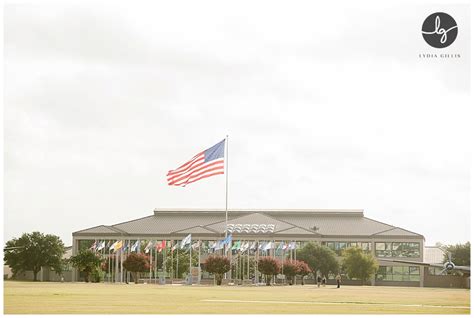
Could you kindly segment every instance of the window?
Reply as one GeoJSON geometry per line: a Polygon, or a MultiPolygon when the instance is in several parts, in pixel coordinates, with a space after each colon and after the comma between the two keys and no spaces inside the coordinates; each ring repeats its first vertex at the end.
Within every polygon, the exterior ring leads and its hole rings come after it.
{"type": "Polygon", "coordinates": [[[420,243],[416,242],[376,242],[376,257],[386,257],[407,258],[413,258],[420,257],[420,243]]]}
{"type": "Polygon", "coordinates": [[[361,249],[367,253],[371,253],[371,243],[369,242],[323,242],[323,245],[325,245],[329,248],[333,250],[337,255],[341,256],[344,249],[351,247],[360,247],[361,249]]]}
{"type": "Polygon", "coordinates": [[[378,271],[376,275],[376,280],[379,281],[420,281],[420,270],[418,266],[380,266],[378,271]]]}

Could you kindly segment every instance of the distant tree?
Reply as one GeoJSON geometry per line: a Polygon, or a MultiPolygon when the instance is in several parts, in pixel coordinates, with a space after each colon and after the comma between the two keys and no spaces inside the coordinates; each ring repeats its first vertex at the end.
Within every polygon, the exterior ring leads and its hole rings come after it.
{"type": "Polygon", "coordinates": [[[123,263],[123,267],[128,271],[132,272],[134,277],[134,280],[137,285],[138,282],[138,273],[143,272],[144,272],[150,269],[150,265],[149,260],[144,254],[130,253],[127,257],[125,261],[123,263]]]}
{"type": "Polygon", "coordinates": [[[287,260],[282,263],[283,271],[283,273],[285,276],[289,284],[289,285],[293,285],[294,277],[297,275],[298,271],[298,265],[290,260],[287,260]]]}
{"type": "Polygon", "coordinates": [[[258,260],[258,271],[265,275],[266,285],[270,286],[271,281],[272,277],[280,272],[280,265],[279,261],[271,257],[263,257],[258,260]]]}
{"type": "Polygon", "coordinates": [[[78,254],[73,256],[69,259],[71,263],[74,267],[80,271],[84,272],[85,276],[85,282],[89,282],[91,274],[95,271],[100,268],[102,261],[101,257],[93,251],[86,249],[80,250],[78,254]]]}
{"type": "Polygon", "coordinates": [[[34,281],[37,281],[37,275],[43,266],[47,266],[53,269],[56,273],[60,274],[64,265],[63,258],[65,251],[64,243],[62,241],[58,236],[40,233],[40,232],[24,233],[20,238],[15,238],[5,243],[4,263],[11,267],[14,278],[19,273],[31,270],[33,273],[34,281]]]}
{"type": "MultiPolygon", "coordinates": [[[[455,265],[464,266],[470,266],[470,242],[466,242],[465,244],[460,244],[450,245],[443,247],[449,252],[451,252],[452,256],[451,260],[455,265]]],[[[444,262],[448,261],[448,257],[447,252],[444,257],[444,262]]]]}
{"type": "Polygon", "coordinates": [[[223,276],[223,275],[231,269],[231,266],[229,258],[224,256],[218,255],[211,255],[207,257],[207,258],[204,262],[204,270],[210,273],[215,275],[216,280],[216,284],[220,286],[222,282],[223,276]]]}
{"type": "MultiPolygon", "coordinates": [[[[171,253],[168,254],[165,261],[167,271],[170,272],[172,268],[174,274],[177,273],[179,278],[183,278],[182,277],[184,273],[189,273],[189,249],[185,250],[178,249],[173,252],[173,256],[171,256],[171,253]],[[178,272],[177,269],[177,257],[179,257],[178,264],[178,272]]],[[[192,266],[198,266],[198,253],[193,251],[192,256],[192,266]]]]}
{"type": "Polygon", "coordinates": [[[343,251],[343,259],[342,266],[345,272],[349,278],[353,278],[360,279],[363,284],[369,280],[376,273],[378,269],[378,263],[376,259],[370,254],[366,254],[361,248],[357,247],[351,247],[343,251]]]}
{"type": "Polygon", "coordinates": [[[327,276],[331,273],[336,274],[339,270],[339,265],[335,252],[328,248],[328,247],[317,244],[314,242],[309,242],[304,245],[303,248],[298,249],[296,254],[298,260],[301,260],[308,264],[313,274],[315,283],[317,282],[317,272],[319,271],[323,276],[327,276]]]}
{"type": "Polygon", "coordinates": [[[304,285],[304,277],[310,273],[311,273],[311,269],[306,262],[297,260],[296,259],[295,263],[297,267],[297,275],[301,276],[301,284],[304,285]]]}

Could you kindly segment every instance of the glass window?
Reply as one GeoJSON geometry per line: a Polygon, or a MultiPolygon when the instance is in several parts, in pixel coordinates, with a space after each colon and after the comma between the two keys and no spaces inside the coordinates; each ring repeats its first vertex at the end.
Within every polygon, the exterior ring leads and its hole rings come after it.
{"type": "Polygon", "coordinates": [[[327,242],[326,245],[327,243],[327,247],[333,250],[335,249],[335,242],[327,242]]]}
{"type": "Polygon", "coordinates": [[[385,243],[380,243],[379,242],[375,243],[376,245],[376,249],[377,251],[381,251],[385,250],[385,243]]]}
{"type": "Polygon", "coordinates": [[[420,268],[417,266],[411,266],[409,267],[410,275],[420,275],[420,268]]]}

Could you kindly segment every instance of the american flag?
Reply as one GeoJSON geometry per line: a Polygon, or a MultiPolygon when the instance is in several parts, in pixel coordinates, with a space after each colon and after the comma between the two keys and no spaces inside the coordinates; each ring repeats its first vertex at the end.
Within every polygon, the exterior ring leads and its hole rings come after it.
{"type": "Polygon", "coordinates": [[[188,184],[195,182],[204,178],[210,177],[215,175],[224,174],[224,159],[225,139],[215,145],[197,154],[193,158],[174,170],[170,170],[167,175],[168,186],[185,186],[188,184]]]}

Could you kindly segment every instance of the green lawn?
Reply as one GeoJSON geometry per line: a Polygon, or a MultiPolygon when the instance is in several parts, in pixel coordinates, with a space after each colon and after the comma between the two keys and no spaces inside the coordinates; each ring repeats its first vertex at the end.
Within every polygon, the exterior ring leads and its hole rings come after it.
{"type": "Polygon", "coordinates": [[[6,281],[4,285],[4,313],[9,314],[48,314],[52,313],[63,314],[152,314],[204,314],[208,313],[247,314],[309,314],[336,313],[340,314],[383,313],[416,314],[414,313],[465,314],[470,313],[470,290],[458,289],[387,287],[355,286],[343,286],[339,290],[332,286],[318,288],[312,285],[298,286],[247,287],[233,286],[197,286],[126,285],[102,283],[42,283],[6,281]]]}

